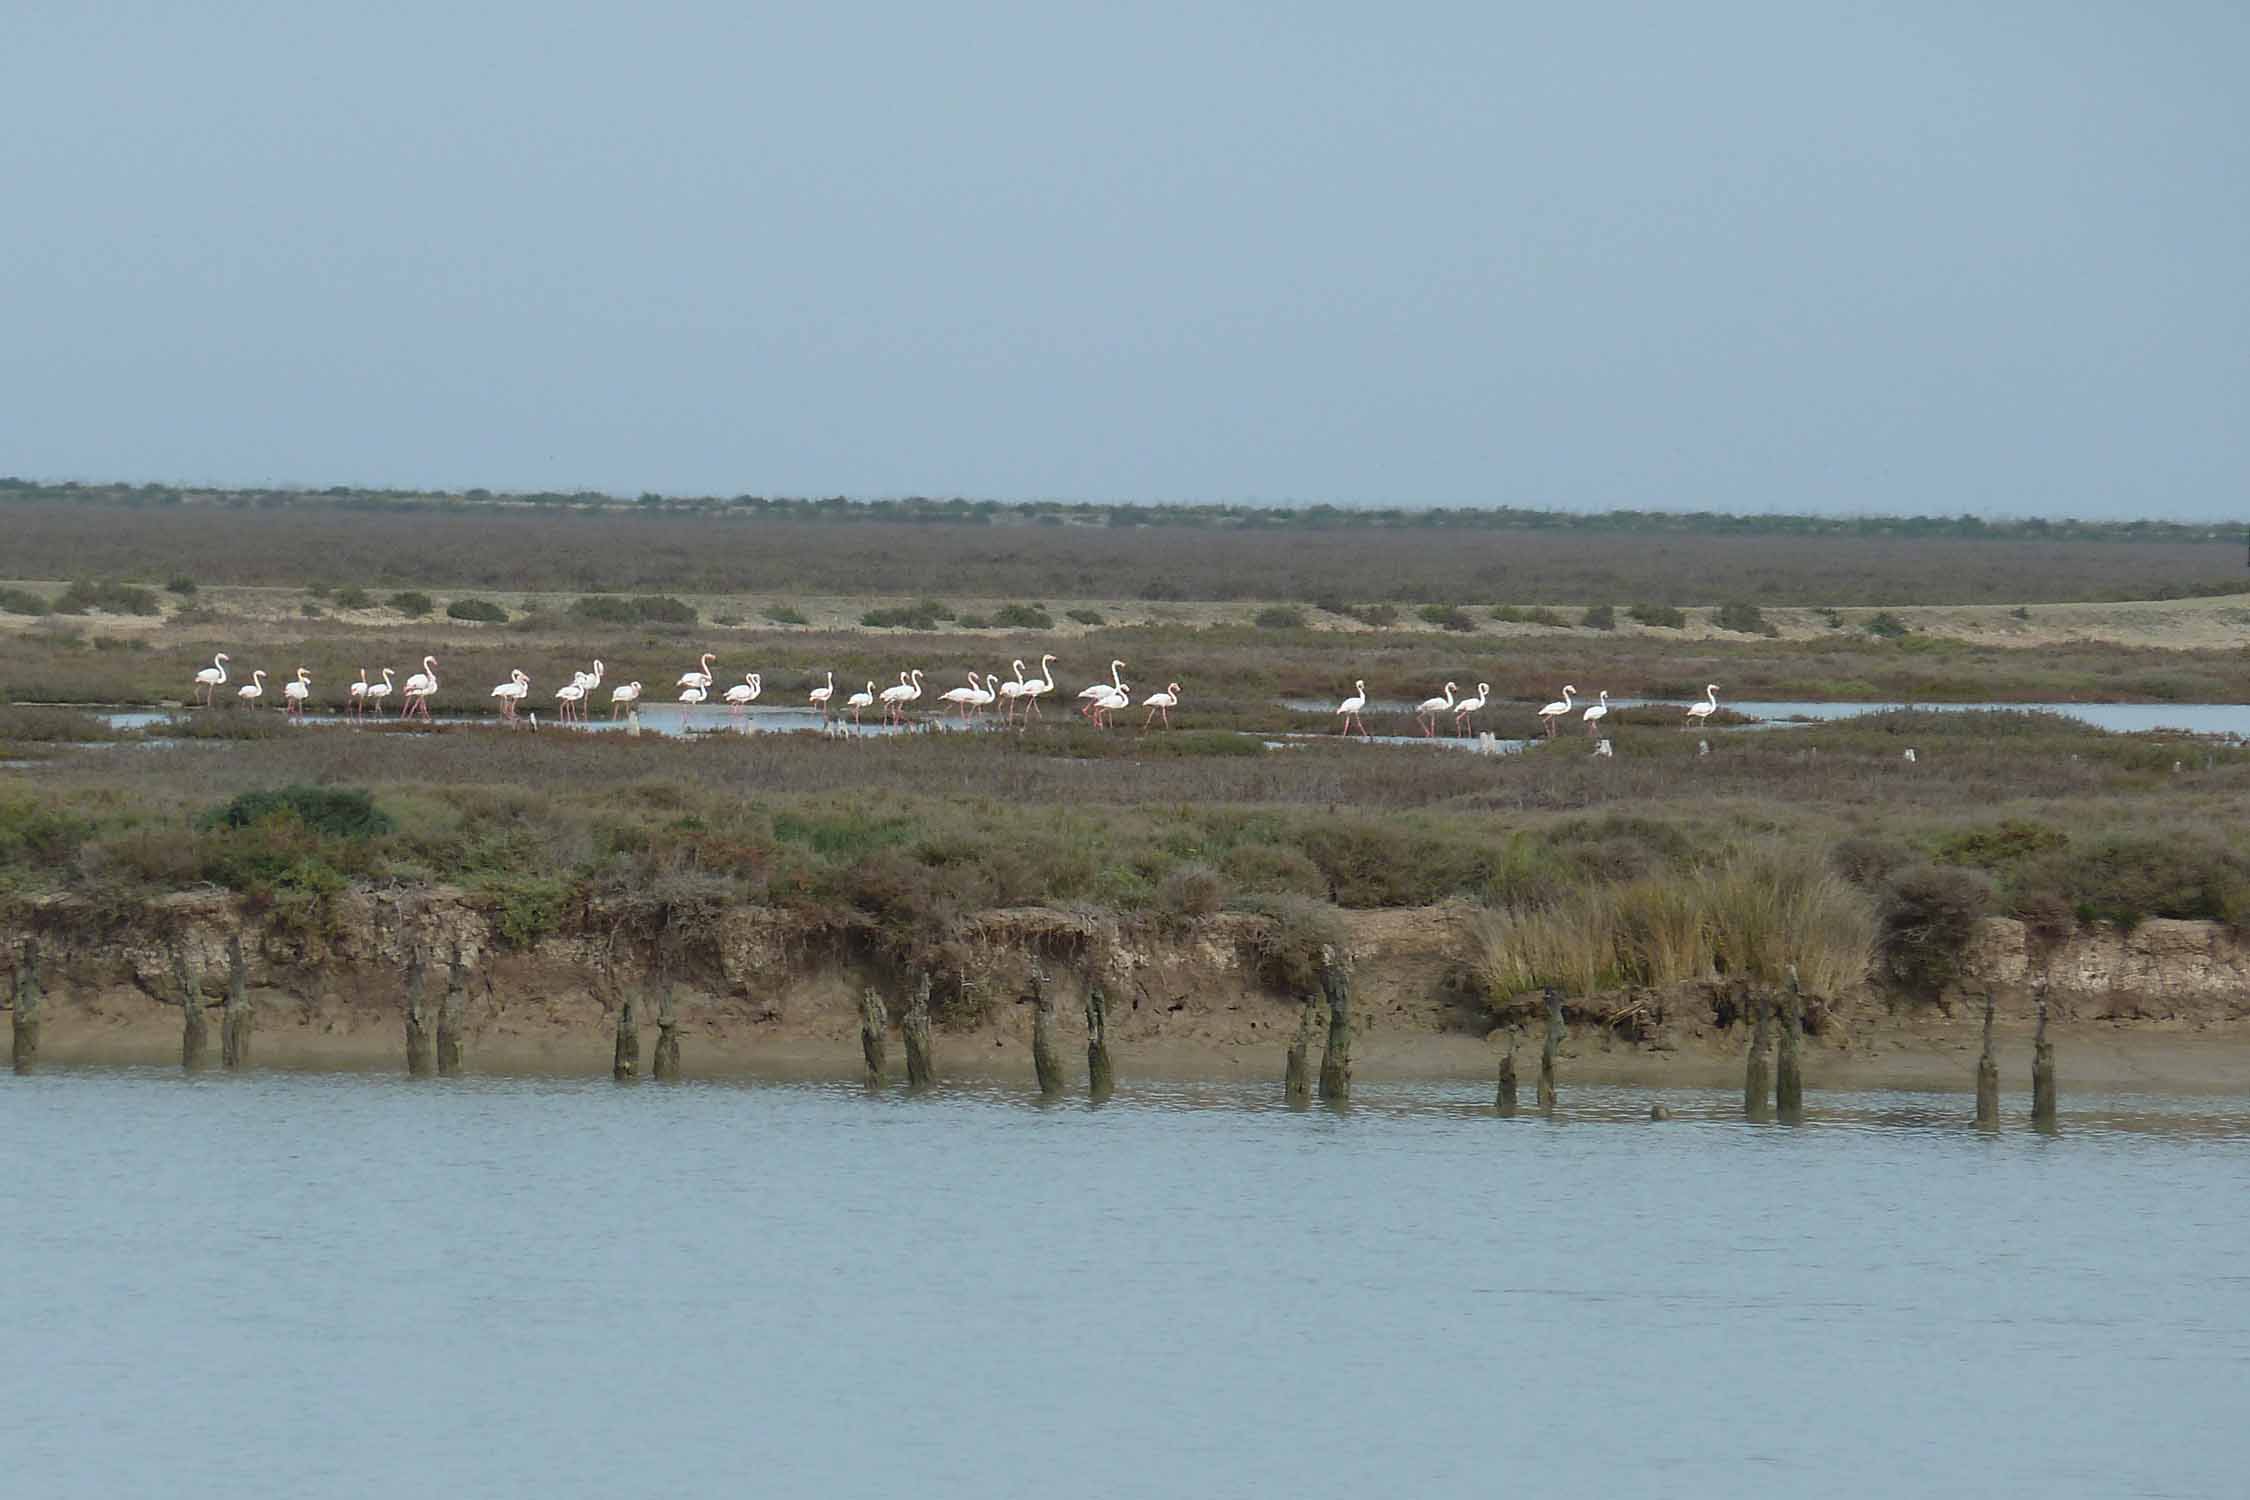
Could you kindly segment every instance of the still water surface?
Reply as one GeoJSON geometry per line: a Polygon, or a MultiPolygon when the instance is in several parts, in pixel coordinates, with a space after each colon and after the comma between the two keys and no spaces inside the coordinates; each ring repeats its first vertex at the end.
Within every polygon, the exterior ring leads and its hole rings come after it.
{"type": "Polygon", "coordinates": [[[2240,1495],[2250,1461],[2250,1103],[2076,1098],[2064,1135],[1975,1134],[1960,1096],[1820,1095],[1804,1128],[1741,1125],[1721,1094],[1668,1093],[1682,1119],[1646,1123],[1646,1095],[1575,1090],[1559,1120],[1493,1118],[1480,1090],[1444,1084],[1370,1089],[1349,1116],[1268,1108],[1270,1089],[1141,1084],[1105,1108],[1034,1106],[1015,1087],[958,1086],[918,1100],[820,1084],[638,1086],[545,1077],[428,1084],[355,1074],[203,1075],[107,1068],[0,1079],[0,1260],[7,1272],[11,1389],[0,1420],[7,1493],[274,1496],[745,1494],[806,1496],[1661,1495],[2240,1495]]]}

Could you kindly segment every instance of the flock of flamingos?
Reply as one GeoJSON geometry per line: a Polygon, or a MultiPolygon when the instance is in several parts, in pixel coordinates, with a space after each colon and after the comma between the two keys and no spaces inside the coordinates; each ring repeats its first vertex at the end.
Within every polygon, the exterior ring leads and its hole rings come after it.
{"type": "MultiPolygon", "coordinates": [[[[966,725],[999,706],[1008,724],[1043,717],[1039,700],[1055,692],[1054,655],[1042,656],[1038,676],[1026,677],[1024,660],[1012,661],[1013,681],[969,672],[966,685],[936,695],[966,725]]],[[[393,668],[383,667],[373,681],[365,669],[347,690],[346,715],[381,714],[397,690],[399,719],[429,719],[429,706],[440,687],[435,656],[424,656],[421,670],[398,685],[393,668]]],[[[872,680],[837,704],[832,671],[807,696],[824,721],[847,714],[855,725],[866,710],[880,708],[885,725],[906,725],[909,713],[924,696],[924,674],[917,668],[901,672],[897,683],[878,692],[872,680]]],[[[1452,715],[1455,734],[1465,736],[1490,697],[1490,684],[1479,682],[1473,696],[1456,697],[1456,684],[1448,680],[1440,693],[1415,705],[1415,722],[1425,737],[1435,737],[1441,717],[1452,715]]],[[[1122,660],[1111,661],[1109,680],[1092,683],[1076,694],[1080,713],[1094,726],[1107,728],[1111,714],[1133,706],[1122,660]]],[[[557,722],[580,723],[604,682],[605,664],[598,659],[554,692],[557,722]]],[[[1592,737],[1610,711],[1607,691],[1580,708],[1575,685],[1564,686],[1561,699],[1543,706],[1539,715],[1549,737],[1575,711],[1592,737]]],[[[489,691],[504,722],[537,724],[537,714],[518,715],[532,689],[529,676],[519,669],[489,691]]],[[[676,681],[678,703],[692,707],[711,701],[717,682],[711,671],[716,655],[707,653],[676,681]]],[[[753,671],[717,695],[738,723],[764,692],[761,675],[753,671]]],[[[228,680],[228,655],[222,652],[193,676],[199,705],[211,707],[228,680]]],[[[310,671],[302,666],[280,685],[282,711],[302,716],[313,692],[310,671]]],[[[1367,739],[1365,681],[1336,707],[1340,735],[1355,728],[1367,739]]],[[[1181,705],[1181,685],[1175,682],[1139,701],[1149,711],[1144,729],[1160,720],[1170,728],[1170,710],[1181,705]]],[[[644,684],[635,679],[609,689],[610,718],[635,711],[643,698],[644,684]]],[[[267,673],[261,668],[235,689],[238,702],[254,708],[263,703],[267,673]]],[[[1683,726],[1706,723],[1718,707],[1718,684],[1710,684],[1704,699],[1688,706],[1683,726]]]]}

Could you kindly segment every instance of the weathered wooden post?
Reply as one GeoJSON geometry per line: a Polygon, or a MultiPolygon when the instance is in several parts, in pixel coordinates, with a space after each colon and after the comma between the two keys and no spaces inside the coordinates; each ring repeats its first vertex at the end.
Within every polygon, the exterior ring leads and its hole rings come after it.
{"type": "Polygon", "coordinates": [[[1352,1083],[1350,989],[1349,976],[1332,945],[1322,945],[1319,980],[1328,1010],[1328,1027],[1319,1080],[1319,1095],[1322,1100],[1334,1104],[1349,1103],[1352,1083]]]}
{"type": "Polygon", "coordinates": [[[1542,995],[1546,1016],[1546,1029],[1542,1047],[1537,1092],[1538,1105],[1544,1111],[1552,1112],[1557,1102],[1556,1067],[1560,1046],[1565,1036],[1560,998],[1554,986],[1546,986],[1542,995]]]}
{"type": "Polygon", "coordinates": [[[1770,1054],[1774,1004],[1771,996],[1753,991],[1748,992],[1748,1002],[1754,1013],[1754,1023],[1745,1073],[1744,1106],[1746,1118],[1756,1121],[1769,1119],[1773,1105],[1773,1074],[1770,1054]]]}
{"type": "Polygon", "coordinates": [[[1999,1121],[1999,1079],[1994,1047],[1995,1002],[1991,990],[1986,990],[1982,1034],[1982,1049],[1975,1076],[1975,1124],[1981,1128],[1997,1128],[1999,1121]]]}
{"type": "Polygon", "coordinates": [[[255,1016],[246,996],[246,969],[240,932],[230,935],[228,946],[229,976],[227,999],[222,1015],[222,1061],[225,1068],[232,1070],[248,1065],[255,1016]]]}
{"type": "Polygon", "coordinates": [[[410,946],[406,976],[405,1038],[407,1071],[414,1077],[428,1076],[433,1070],[431,1017],[426,1006],[426,954],[418,943],[410,946]]]}
{"type": "Polygon", "coordinates": [[[1061,1095],[1066,1085],[1065,1075],[1057,1041],[1057,1019],[1055,1002],[1049,990],[1043,966],[1034,958],[1030,968],[1030,989],[1024,1000],[1033,1006],[1032,1054],[1039,1090],[1043,1097],[1050,1098],[1061,1095]]]}
{"type": "Polygon", "coordinates": [[[448,1077],[459,1075],[462,1067],[467,981],[461,946],[456,941],[451,947],[447,987],[437,1018],[436,1043],[436,1065],[439,1076],[448,1077]]]}
{"type": "Polygon", "coordinates": [[[928,1088],[935,1080],[929,1008],[931,981],[929,973],[917,972],[907,1008],[900,1024],[906,1057],[907,1079],[910,1089],[928,1088]]]}
{"type": "Polygon", "coordinates": [[[1303,999],[1296,1036],[1288,1051],[1285,1066],[1285,1099],[1293,1107],[1309,1106],[1313,1094],[1309,1062],[1311,1042],[1321,1026],[1322,1004],[1316,996],[1308,994],[1303,999]]]}
{"type": "Polygon", "coordinates": [[[887,1010],[878,991],[871,986],[864,989],[859,1008],[861,1037],[865,1067],[864,1080],[867,1087],[876,1088],[882,1084],[886,1066],[886,1032],[888,1024],[887,1010]]]}
{"type": "Polygon", "coordinates": [[[1106,994],[1100,980],[1090,970],[1085,994],[1085,1012],[1087,1028],[1088,1097],[1095,1103],[1106,1101],[1114,1093],[1114,1071],[1106,1036],[1106,994]]]}
{"type": "Polygon", "coordinates": [[[613,1080],[628,1081],[636,1079],[639,1073],[640,1047],[636,1007],[631,993],[622,986],[615,986],[615,992],[618,1003],[613,1061],[613,1080]]]}
{"type": "Polygon", "coordinates": [[[38,946],[36,938],[28,937],[22,941],[13,987],[12,1060],[14,1072],[22,1074],[31,1072],[36,1062],[39,1046],[42,995],[38,970],[38,946]]]}
{"type": "Polygon", "coordinates": [[[198,976],[192,974],[183,943],[175,942],[171,949],[173,973],[183,1008],[182,1065],[185,1070],[199,1070],[205,1063],[207,1048],[207,1024],[198,976]]]}
{"type": "Polygon", "coordinates": [[[1518,1111],[1518,1076],[1516,1053],[1520,1038],[1519,1030],[1512,1024],[1508,1029],[1506,1050],[1499,1066],[1495,1108],[1502,1117],[1514,1117],[1518,1111]]]}
{"type": "Polygon", "coordinates": [[[2053,1130],[2057,1122],[2057,1086],[2053,1046],[2047,1036],[2048,1006],[2044,980],[2039,985],[2038,1015],[2034,1047],[2032,1120],[2036,1129],[2053,1130]]]}
{"type": "Polygon", "coordinates": [[[677,1081],[680,1069],[680,1046],[673,988],[667,971],[660,974],[656,982],[656,1017],[658,1032],[652,1063],[652,1076],[659,1081],[677,1081]]]}
{"type": "Polygon", "coordinates": [[[1790,964],[1786,977],[1776,1073],[1776,1107],[1778,1115],[1785,1121],[1801,1120],[1803,1111],[1803,1088],[1800,1051],[1802,1028],[1802,1000],[1796,968],[1790,964]]]}

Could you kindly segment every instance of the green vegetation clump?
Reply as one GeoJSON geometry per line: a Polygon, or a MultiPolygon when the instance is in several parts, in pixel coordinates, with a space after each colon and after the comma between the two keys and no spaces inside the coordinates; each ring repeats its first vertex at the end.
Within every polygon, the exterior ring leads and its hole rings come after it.
{"type": "Polygon", "coordinates": [[[985,630],[995,628],[995,622],[988,617],[972,614],[962,614],[957,617],[955,623],[959,628],[967,630],[985,630]]]}
{"type": "Polygon", "coordinates": [[[1293,606],[1273,605],[1259,610],[1254,617],[1254,623],[1258,628],[1272,630],[1290,630],[1304,628],[1306,621],[1303,611],[1293,606]]]}
{"type": "Polygon", "coordinates": [[[506,623],[509,617],[505,609],[487,600],[472,597],[453,600],[448,606],[446,612],[449,618],[468,622],[500,624],[506,623]]]}
{"type": "Polygon", "coordinates": [[[804,626],[810,623],[808,618],[794,606],[777,604],[769,607],[764,611],[764,618],[774,624],[788,626],[804,626]]]}
{"type": "Polygon", "coordinates": [[[165,585],[167,591],[183,597],[192,596],[197,593],[197,584],[193,578],[185,574],[174,574],[165,585]]]}
{"type": "Polygon", "coordinates": [[[1400,612],[1397,606],[1387,603],[1376,603],[1354,607],[1349,613],[1363,624],[1372,628],[1383,629],[1394,625],[1400,620],[1400,612]]]}
{"type": "Polygon", "coordinates": [[[356,585],[346,585],[336,590],[332,602],[338,609],[365,609],[373,606],[374,600],[367,590],[356,585]]]}
{"type": "Polygon", "coordinates": [[[1863,621],[1861,627],[1869,635],[1884,639],[1895,639],[1906,636],[1910,628],[1897,616],[1889,611],[1881,611],[1863,621]]]}
{"type": "Polygon", "coordinates": [[[697,623],[698,615],[695,608],[672,596],[645,596],[588,595],[580,598],[570,606],[569,615],[583,622],[625,625],[691,625],[697,623]]]}
{"type": "Polygon", "coordinates": [[[1600,604],[1588,608],[1582,617],[1581,625],[1586,628],[1602,631],[1614,631],[1616,623],[1614,607],[1608,604],[1600,604]]]}
{"type": "Polygon", "coordinates": [[[303,618],[316,619],[324,617],[326,612],[320,603],[310,600],[306,600],[300,603],[299,613],[303,618]]]}
{"type": "Polygon", "coordinates": [[[1744,601],[1728,601],[1713,611],[1712,622],[1717,628],[1737,633],[1771,635],[1779,634],[1777,629],[1766,621],[1758,605],[1744,601]]]}
{"type": "Polygon", "coordinates": [[[1105,616],[1099,611],[1090,608],[1080,607],[1065,612],[1067,618],[1083,626],[1098,627],[1106,624],[1105,616]]]}
{"type": "Polygon", "coordinates": [[[0,612],[38,617],[50,615],[54,611],[46,599],[30,591],[14,587],[0,587],[0,612]]]}
{"type": "Polygon", "coordinates": [[[1457,605],[1423,605],[1417,613],[1427,623],[1449,631],[1462,632],[1473,632],[1476,628],[1475,621],[1466,610],[1457,605]]]}
{"type": "Polygon", "coordinates": [[[862,614],[861,623],[865,628],[936,630],[943,622],[955,619],[955,613],[941,601],[926,599],[905,605],[872,609],[862,614]]]}
{"type": "Polygon", "coordinates": [[[393,594],[387,602],[390,608],[412,619],[424,618],[434,610],[435,602],[429,594],[418,591],[405,591],[393,594]]]}
{"type": "Polygon", "coordinates": [[[996,610],[993,620],[995,625],[1010,629],[1046,631],[1054,628],[1054,620],[1043,607],[1033,604],[1011,603],[996,610]]]}
{"type": "Polygon", "coordinates": [[[288,815],[314,833],[344,839],[366,839],[391,832],[395,824],[376,804],[370,791],[352,788],[294,785],[277,789],[246,792],[204,814],[197,824],[205,828],[245,828],[275,816],[288,815]]]}
{"type": "Polygon", "coordinates": [[[1890,978],[1910,994],[1934,999],[1961,971],[1977,921],[1992,909],[1995,887],[1990,877],[1977,870],[1924,863],[1910,866],[1891,877],[1882,902],[1882,950],[1890,978]]]}
{"type": "Polygon", "coordinates": [[[1630,618],[1639,623],[1653,627],[1679,629],[1687,625],[1687,618],[1683,611],[1670,606],[1647,603],[1640,603],[1632,606],[1629,612],[1630,618]]]}
{"type": "Polygon", "coordinates": [[[79,616],[95,609],[106,613],[149,616],[161,613],[161,606],[155,592],[144,587],[111,581],[81,580],[72,581],[53,605],[53,613],[79,616]]]}

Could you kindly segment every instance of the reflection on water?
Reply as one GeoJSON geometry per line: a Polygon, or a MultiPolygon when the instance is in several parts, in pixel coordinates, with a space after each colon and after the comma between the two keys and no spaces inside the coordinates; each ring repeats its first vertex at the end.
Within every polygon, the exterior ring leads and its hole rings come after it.
{"type": "MultiPolygon", "coordinates": [[[[1721,699],[1725,709],[1767,722],[1811,721],[1823,722],[1897,710],[2046,712],[2071,717],[2108,732],[2141,732],[2170,728],[2194,733],[2250,736],[2250,705],[2205,703],[1896,703],[1721,699]]],[[[1611,697],[1612,708],[1669,707],[1685,713],[1685,702],[1611,697]]],[[[1365,712],[1371,715],[1411,715],[1413,706],[1403,701],[1370,701],[1365,712]]],[[[1311,699],[1282,699],[1282,707],[1304,712],[1326,712],[1334,704],[1311,699]]],[[[1519,715],[1532,706],[1499,704],[1491,711],[1519,715]]]]}
{"type": "Polygon", "coordinates": [[[1968,1129],[1963,1096],[1819,1094],[1803,1127],[1743,1125],[1724,1091],[1664,1091],[1679,1119],[1649,1123],[1647,1091],[1569,1089],[1559,1118],[1495,1119],[1482,1089],[1452,1083],[1369,1087],[1348,1114],[1278,1108],[1276,1087],[1133,1081],[1111,1106],[1032,1104],[1019,1083],[967,1082],[919,1099],[823,1083],[639,1085],[535,1077],[428,1083],[350,1073],[180,1077],[165,1070],[63,1070],[0,1081],[0,1231],[21,1384],[5,1451],[12,1492],[46,1496],[136,1493],[565,1495],[628,1492],[985,1496],[1070,1488],[1107,1496],[1561,1493],[1708,1494],[1751,1475],[1776,1493],[2235,1494],[2250,1448],[2236,1412],[2249,1355],[2250,1105],[2156,1098],[2070,1099],[2063,1134],[1968,1129]]]}

